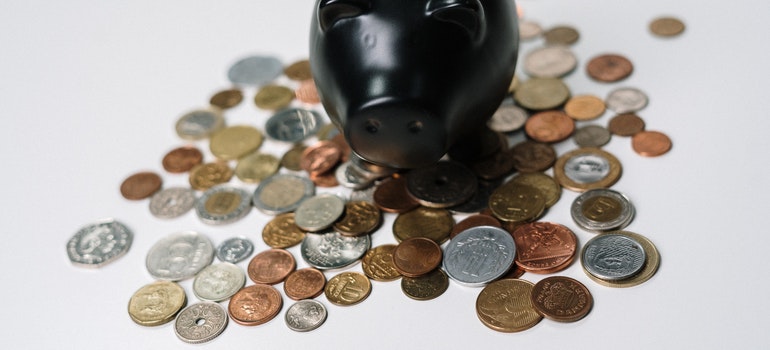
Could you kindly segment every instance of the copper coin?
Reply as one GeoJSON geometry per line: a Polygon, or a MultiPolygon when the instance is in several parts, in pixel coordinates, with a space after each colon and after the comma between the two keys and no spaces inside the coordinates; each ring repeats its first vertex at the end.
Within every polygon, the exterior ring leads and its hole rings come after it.
{"type": "Polygon", "coordinates": [[[564,110],[567,115],[573,119],[582,121],[595,119],[601,116],[605,112],[606,108],[604,101],[600,98],[593,95],[580,95],[571,97],[564,106],[564,110]]]}
{"type": "Polygon", "coordinates": [[[333,224],[334,229],[344,236],[357,236],[370,233],[378,227],[381,221],[381,211],[373,204],[366,201],[350,201],[345,204],[345,210],[343,215],[338,221],[333,224]]]}
{"type": "Polygon", "coordinates": [[[171,173],[183,173],[188,171],[197,165],[201,164],[203,159],[203,154],[199,149],[193,146],[182,146],[184,147],[179,147],[168,152],[162,159],[162,164],[165,170],[171,173]]]}
{"type": "Polygon", "coordinates": [[[300,85],[295,91],[295,95],[298,100],[303,103],[312,105],[320,103],[320,98],[317,91],[317,88],[313,80],[304,80],[300,85]]]}
{"type": "Polygon", "coordinates": [[[588,314],[593,305],[592,295],[585,285],[574,279],[564,276],[552,276],[544,279],[536,283],[531,295],[533,305],[536,311],[546,318],[556,321],[563,322],[574,322],[579,320],[588,314]]]}
{"type": "Polygon", "coordinates": [[[513,237],[516,244],[517,255],[515,260],[516,264],[526,271],[536,273],[551,273],[564,269],[573,261],[577,248],[577,239],[574,233],[567,227],[559,224],[547,222],[533,222],[521,226],[513,232],[513,237]]]}
{"type": "Polygon", "coordinates": [[[501,228],[501,223],[497,219],[490,215],[476,214],[467,217],[461,221],[456,224],[453,228],[450,234],[450,239],[452,239],[460,233],[465,230],[469,228],[480,226],[491,226],[501,228]]]}
{"type": "Polygon", "coordinates": [[[426,274],[437,268],[442,263],[442,251],[439,245],[431,239],[420,237],[412,237],[404,240],[398,244],[393,253],[393,262],[395,267],[401,275],[408,277],[418,277],[426,274]]]}
{"type": "Polygon", "coordinates": [[[295,270],[296,266],[296,261],[290,252],[282,249],[271,249],[262,252],[253,257],[248,265],[247,271],[250,279],[256,283],[269,284],[276,284],[284,280],[289,274],[295,270]]]}
{"type": "Polygon", "coordinates": [[[258,284],[244,287],[231,297],[228,306],[228,315],[237,323],[246,326],[254,326],[266,323],[274,318],[279,312],[282,306],[282,298],[280,292],[271,286],[262,284],[258,284]]]}
{"type": "Polygon", "coordinates": [[[634,135],[632,139],[632,146],[635,152],[646,157],[654,157],[662,155],[668,152],[672,148],[672,143],[669,137],[662,132],[654,131],[643,131],[634,135]]]}
{"type": "Polygon", "coordinates": [[[232,88],[234,89],[229,89],[220,91],[215,94],[211,97],[209,102],[213,106],[223,109],[228,109],[233,107],[239,104],[243,100],[243,96],[242,92],[238,89],[232,88]]]}
{"type": "Polygon", "coordinates": [[[159,190],[160,190],[162,184],[162,180],[160,176],[153,172],[139,172],[130,176],[123,181],[120,187],[120,191],[123,197],[130,200],[141,200],[149,197],[159,190]]]}
{"type": "Polygon", "coordinates": [[[287,296],[294,300],[310,299],[318,296],[323,292],[326,282],[325,275],[320,270],[310,267],[294,271],[287,276],[284,285],[284,291],[287,296]]]}
{"type": "Polygon", "coordinates": [[[611,133],[620,136],[632,136],[644,130],[645,128],[645,121],[634,113],[625,113],[614,116],[609,122],[608,128],[611,133]]]}
{"type": "Polygon", "coordinates": [[[404,277],[401,281],[401,288],[403,293],[409,297],[416,300],[429,300],[434,299],[440,296],[448,289],[449,281],[447,274],[441,269],[436,269],[425,275],[418,277],[404,277]]]}
{"type": "Polygon", "coordinates": [[[680,20],[676,18],[672,17],[660,17],[655,19],[650,23],[649,28],[652,33],[658,36],[665,37],[671,37],[676,36],[682,33],[685,29],[685,24],[680,20]]]}
{"type": "Polygon", "coordinates": [[[310,179],[316,186],[320,187],[329,188],[338,186],[339,184],[334,171],[327,171],[327,172],[316,174],[310,174],[310,179]]]}
{"type": "Polygon", "coordinates": [[[312,77],[309,60],[305,59],[295,62],[284,68],[283,73],[290,79],[296,81],[303,81],[307,80],[312,79],[312,77]]]}
{"type": "Polygon", "coordinates": [[[539,172],[544,171],[553,166],[556,160],[556,153],[553,147],[547,144],[531,141],[524,141],[512,147],[509,151],[511,157],[514,161],[514,166],[519,172],[526,173],[539,172]]]}
{"type": "Polygon", "coordinates": [[[525,124],[525,131],[528,136],[537,141],[547,143],[553,143],[561,141],[569,137],[573,132],[575,128],[574,120],[565,113],[560,111],[552,110],[536,113],[530,117],[525,124]]]}
{"type": "Polygon", "coordinates": [[[376,189],[373,195],[374,202],[380,209],[386,212],[397,213],[403,213],[418,207],[419,203],[410,195],[407,190],[406,179],[402,177],[397,178],[391,178],[382,182],[376,189]]]}
{"type": "Polygon", "coordinates": [[[325,173],[333,169],[341,159],[341,151],[335,142],[327,141],[320,141],[306,148],[303,152],[300,161],[300,167],[310,174],[320,174],[325,173]]]}
{"type": "Polygon", "coordinates": [[[594,57],[587,63],[587,72],[590,77],[596,80],[604,82],[615,82],[623,79],[629,76],[633,70],[633,65],[629,59],[617,54],[605,54],[594,57]]]}

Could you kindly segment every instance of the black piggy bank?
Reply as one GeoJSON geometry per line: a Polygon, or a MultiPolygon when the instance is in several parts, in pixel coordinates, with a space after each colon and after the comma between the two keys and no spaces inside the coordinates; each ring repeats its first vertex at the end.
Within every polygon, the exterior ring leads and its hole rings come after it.
{"type": "Polygon", "coordinates": [[[310,44],[311,69],[323,105],[332,120],[343,133],[355,154],[372,163],[395,168],[414,168],[433,164],[454,147],[469,153],[478,143],[487,119],[493,114],[506,94],[514,73],[518,47],[518,27],[514,0],[317,0],[311,25],[310,44]]]}

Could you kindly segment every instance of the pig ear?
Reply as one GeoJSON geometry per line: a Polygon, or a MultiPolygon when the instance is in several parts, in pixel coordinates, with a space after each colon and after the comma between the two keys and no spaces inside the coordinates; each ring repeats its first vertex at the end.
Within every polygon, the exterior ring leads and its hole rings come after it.
{"type": "Polygon", "coordinates": [[[434,0],[429,2],[427,9],[428,14],[439,21],[451,23],[458,25],[466,30],[472,38],[477,38],[482,29],[483,9],[477,0],[434,0]]]}
{"type": "Polygon", "coordinates": [[[319,2],[318,15],[318,20],[321,27],[324,31],[331,27],[335,23],[341,19],[353,17],[357,16],[367,11],[370,7],[370,1],[366,0],[323,0],[319,2]]]}

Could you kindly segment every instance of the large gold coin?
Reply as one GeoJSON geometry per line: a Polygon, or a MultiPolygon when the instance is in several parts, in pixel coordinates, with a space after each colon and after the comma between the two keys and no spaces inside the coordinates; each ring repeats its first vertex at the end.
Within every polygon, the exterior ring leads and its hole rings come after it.
{"type": "Polygon", "coordinates": [[[324,291],[326,297],[331,303],[342,306],[348,306],[356,304],[362,301],[368,297],[371,291],[372,287],[371,283],[365,275],[357,272],[343,272],[329,279],[326,285],[324,291]]]}
{"type": "Polygon", "coordinates": [[[258,183],[277,172],[280,166],[280,160],[276,157],[270,154],[255,152],[244,157],[238,160],[238,163],[235,169],[235,175],[242,181],[248,183],[258,183]]]}
{"type": "Polygon", "coordinates": [[[294,217],[294,212],[279,214],[264,226],[262,233],[263,241],[269,246],[273,248],[286,248],[294,246],[302,242],[306,234],[295,224],[294,217]]]}
{"type": "Polygon", "coordinates": [[[128,305],[128,313],[132,320],[138,324],[144,326],[156,326],[164,324],[173,320],[176,315],[186,304],[186,296],[183,288],[174,282],[166,281],[158,281],[144,286],[135,292],[131,298],[128,305]]]}
{"type": "Polygon", "coordinates": [[[377,281],[391,281],[401,277],[393,262],[393,252],[397,246],[393,244],[384,244],[368,250],[362,259],[362,269],[365,275],[370,278],[377,281]]]}
{"type": "Polygon", "coordinates": [[[266,85],[261,88],[254,97],[254,101],[257,107],[268,110],[275,110],[282,109],[288,106],[295,97],[294,91],[288,87],[276,85],[266,85]]]}
{"type": "Polygon", "coordinates": [[[211,136],[210,143],[210,149],[213,155],[222,160],[231,160],[240,158],[257,150],[261,145],[263,141],[263,135],[261,131],[251,126],[241,125],[227,127],[216,132],[211,136]]]}
{"type": "Polygon", "coordinates": [[[639,243],[642,247],[646,256],[645,264],[637,274],[630,278],[614,281],[609,281],[600,279],[583,269],[587,276],[597,283],[608,287],[621,288],[632,287],[643,283],[652,278],[659,268],[661,257],[656,247],[649,239],[642,235],[628,231],[613,231],[602,234],[610,234],[608,233],[623,235],[627,236],[639,243]]]}
{"type": "Polygon", "coordinates": [[[492,283],[486,286],[477,297],[476,306],[477,315],[483,324],[494,330],[502,332],[518,332],[531,328],[541,320],[542,316],[537,312],[532,303],[531,296],[534,284],[528,281],[517,279],[503,279],[492,283]]]}
{"type": "Polygon", "coordinates": [[[578,192],[583,192],[590,189],[603,188],[607,188],[613,185],[619,179],[622,172],[622,168],[621,164],[617,158],[611,154],[598,148],[587,147],[574,150],[567,153],[558,158],[554,166],[554,177],[562,186],[570,190],[578,192]]]}
{"type": "Polygon", "coordinates": [[[398,215],[393,224],[393,233],[397,241],[400,242],[408,238],[417,237],[423,237],[431,239],[440,245],[447,240],[455,223],[451,214],[448,210],[440,208],[430,208],[421,206],[413,210],[398,215]]]}

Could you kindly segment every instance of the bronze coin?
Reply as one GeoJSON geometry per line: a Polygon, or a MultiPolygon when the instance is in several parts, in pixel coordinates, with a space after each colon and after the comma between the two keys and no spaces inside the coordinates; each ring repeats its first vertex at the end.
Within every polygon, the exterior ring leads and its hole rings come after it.
{"type": "Polygon", "coordinates": [[[660,17],[655,19],[650,23],[649,28],[652,33],[658,36],[665,37],[671,37],[676,36],[682,33],[685,29],[685,25],[682,21],[677,18],[671,17],[660,17]]]}
{"type": "Polygon", "coordinates": [[[301,156],[307,146],[299,144],[300,145],[296,145],[287,151],[282,157],[280,162],[283,167],[289,170],[297,171],[303,170],[300,165],[301,160],[301,156]]]}
{"type": "Polygon", "coordinates": [[[309,59],[304,59],[295,62],[285,67],[283,71],[286,76],[290,79],[296,81],[304,81],[312,78],[309,59]]]}
{"type": "Polygon", "coordinates": [[[598,81],[605,82],[615,82],[623,79],[629,76],[633,70],[633,64],[626,57],[616,54],[605,54],[594,57],[587,63],[587,74],[592,78],[598,81]]]}
{"type": "Polygon", "coordinates": [[[571,118],[582,121],[595,119],[601,116],[605,112],[606,108],[604,101],[600,98],[593,95],[580,95],[571,97],[564,106],[564,112],[571,118]]]}
{"type": "Polygon", "coordinates": [[[242,288],[231,297],[228,306],[228,315],[237,323],[246,326],[254,326],[266,323],[274,318],[279,312],[283,304],[281,294],[272,286],[261,284],[254,285],[242,288]]]}
{"type": "Polygon", "coordinates": [[[672,148],[672,143],[669,137],[663,133],[656,131],[643,131],[634,135],[632,139],[632,146],[634,151],[640,155],[647,157],[654,157],[662,155],[668,152],[672,148]]]}
{"type": "Polygon", "coordinates": [[[253,257],[248,265],[247,271],[250,279],[256,283],[267,284],[276,284],[282,282],[289,274],[295,270],[296,266],[296,261],[290,252],[282,249],[271,249],[262,252],[253,257]]]}
{"type": "Polygon", "coordinates": [[[316,186],[320,187],[329,188],[338,186],[339,184],[334,171],[327,171],[327,172],[316,174],[310,174],[310,179],[316,186]]]}
{"type": "Polygon", "coordinates": [[[149,197],[159,190],[160,190],[162,184],[162,180],[160,176],[153,172],[139,172],[130,176],[123,181],[120,187],[120,191],[123,197],[130,200],[141,200],[149,197]]]}
{"type": "Polygon", "coordinates": [[[561,276],[552,276],[544,279],[536,283],[531,293],[532,303],[536,311],[546,318],[556,321],[563,322],[574,322],[579,320],[588,314],[593,305],[592,295],[585,285],[576,280],[569,277],[561,276]]]}
{"type": "Polygon", "coordinates": [[[198,190],[204,191],[216,185],[228,182],[232,177],[233,171],[226,162],[212,162],[210,163],[200,164],[191,169],[189,176],[189,181],[192,188],[198,190]]]}
{"type": "Polygon", "coordinates": [[[614,116],[609,122],[608,128],[611,133],[620,136],[632,136],[644,130],[645,128],[645,121],[634,113],[625,113],[614,116]]]}
{"type": "Polygon", "coordinates": [[[567,227],[559,224],[547,222],[532,222],[519,227],[512,233],[516,246],[516,264],[526,271],[540,274],[556,272],[565,268],[573,261],[577,250],[577,239],[574,233],[567,227]]]}
{"type": "Polygon", "coordinates": [[[295,224],[293,212],[279,214],[266,224],[263,229],[262,234],[263,241],[272,248],[286,248],[294,246],[302,242],[306,234],[295,224]]]}
{"type": "Polygon", "coordinates": [[[183,173],[188,171],[197,165],[201,164],[203,159],[203,154],[199,149],[193,146],[182,146],[174,149],[170,151],[163,157],[162,162],[163,168],[170,173],[183,173]]]}
{"type": "Polygon", "coordinates": [[[310,267],[294,271],[288,275],[284,283],[284,291],[287,296],[294,300],[310,299],[318,296],[323,292],[326,282],[325,275],[320,270],[310,267]]]}
{"type": "Polygon", "coordinates": [[[393,253],[393,262],[395,267],[401,275],[408,277],[418,277],[426,274],[436,269],[442,263],[442,251],[439,245],[431,239],[420,237],[412,237],[404,240],[398,244],[393,253]]]}
{"type": "Polygon", "coordinates": [[[375,205],[385,212],[396,213],[403,213],[416,208],[420,205],[407,191],[406,179],[403,177],[394,177],[380,183],[373,194],[375,205]]]}
{"type": "Polygon", "coordinates": [[[210,99],[210,104],[221,109],[228,109],[236,106],[243,100],[243,96],[242,92],[238,89],[232,88],[234,89],[229,89],[220,91],[213,95],[210,99]]]}
{"type": "Polygon", "coordinates": [[[346,203],[344,214],[333,226],[336,231],[345,236],[358,236],[372,232],[378,227],[381,221],[381,211],[373,204],[366,201],[351,201],[346,203]]]}
{"type": "Polygon", "coordinates": [[[500,228],[501,226],[500,221],[490,215],[479,214],[475,214],[467,217],[461,221],[456,224],[453,228],[450,234],[450,239],[452,239],[460,233],[465,230],[473,227],[482,226],[491,226],[500,228]]]}
{"type": "Polygon", "coordinates": [[[528,136],[537,141],[547,143],[553,143],[561,141],[569,137],[573,132],[575,128],[574,120],[562,111],[550,110],[537,113],[530,117],[525,124],[525,131],[528,136]]]}
{"type": "Polygon", "coordinates": [[[503,279],[488,284],[479,294],[476,301],[476,310],[479,320],[486,326],[494,330],[502,332],[518,332],[531,328],[541,320],[542,316],[534,309],[531,299],[531,293],[534,286],[531,282],[519,279],[503,279]]]}
{"type": "Polygon", "coordinates": [[[303,152],[300,161],[300,167],[312,175],[325,173],[333,169],[341,159],[341,151],[335,142],[328,141],[320,141],[306,148],[303,152]]]}
{"type": "Polygon", "coordinates": [[[524,141],[517,144],[509,150],[510,155],[514,162],[515,169],[522,173],[529,173],[545,171],[553,165],[557,159],[555,150],[552,146],[543,143],[531,141],[524,141]]]}

